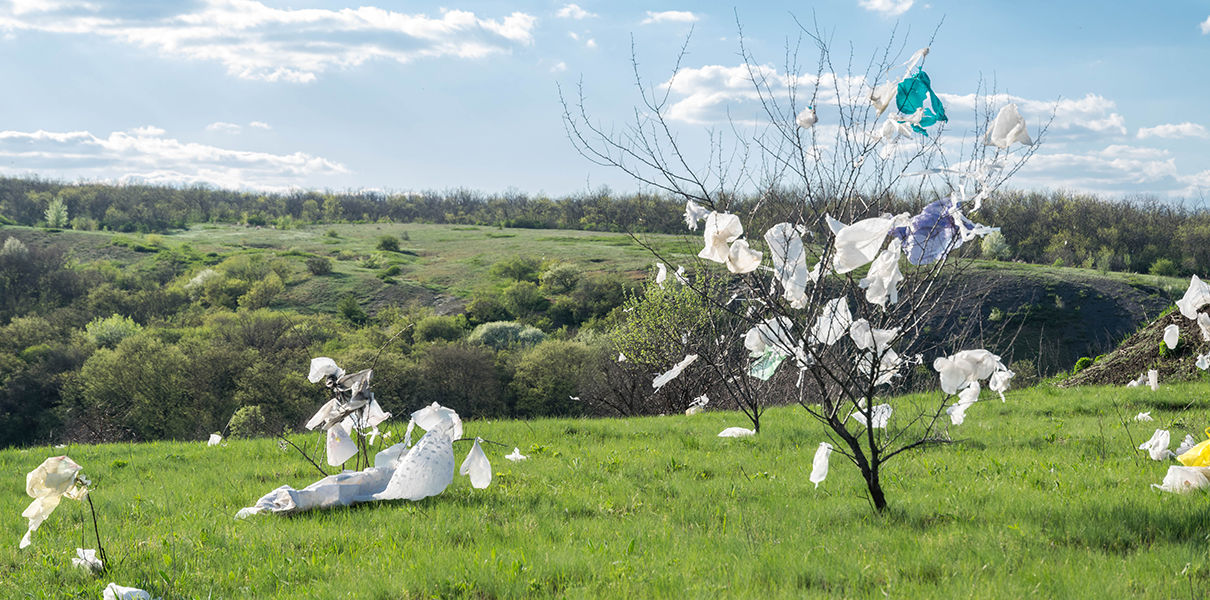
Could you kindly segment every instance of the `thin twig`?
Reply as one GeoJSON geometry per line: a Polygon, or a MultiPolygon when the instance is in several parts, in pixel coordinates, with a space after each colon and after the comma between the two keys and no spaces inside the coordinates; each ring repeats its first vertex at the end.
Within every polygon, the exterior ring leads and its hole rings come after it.
{"type": "Polygon", "coordinates": [[[294,448],[316,468],[326,478],[329,474],[325,471],[303,450],[285,436],[284,432],[279,432],[278,437],[294,448]]]}
{"type": "Polygon", "coordinates": [[[108,559],[101,542],[99,531],[98,523],[91,493],[86,496],[88,503],[94,526],[94,532],[96,537],[98,554],[100,555],[102,564],[101,572],[104,572],[108,564],[108,559]]]}

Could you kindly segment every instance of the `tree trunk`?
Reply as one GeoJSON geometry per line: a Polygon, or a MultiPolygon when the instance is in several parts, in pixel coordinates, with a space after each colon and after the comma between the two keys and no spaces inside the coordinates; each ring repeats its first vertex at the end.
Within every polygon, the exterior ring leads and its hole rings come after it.
{"type": "Polygon", "coordinates": [[[870,498],[877,512],[882,512],[887,508],[887,504],[880,480],[878,469],[876,465],[874,468],[870,469],[866,472],[866,483],[870,498]]]}

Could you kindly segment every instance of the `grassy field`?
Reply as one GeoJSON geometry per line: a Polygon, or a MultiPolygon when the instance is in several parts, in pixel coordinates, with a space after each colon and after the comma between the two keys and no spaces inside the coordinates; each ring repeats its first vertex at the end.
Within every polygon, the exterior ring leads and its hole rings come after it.
{"type": "MultiPolygon", "coordinates": [[[[770,410],[758,439],[730,440],[715,437],[725,426],[746,425],[741,415],[723,412],[623,420],[555,420],[467,423],[467,433],[520,446],[532,459],[509,464],[499,448],[487,448],[496,476],[487,490],[474,490],[462,476],[443,494],[417,503],[401,501],[285,517],[262,516],[236,522],[234,513],[282,483],[302,487],[317,478],[312,466],[273,440],[235,441],[210,449],[202,442],[0,450],[0,510],[8,543],[0,545],[0,598],[98,598],[107,581],[142,587],[165,599],[186,598],[883,598],[1125,598],[1203,598],[1210,594],[1210,504],[1202,493],[1178,497],[1153,490],[1167,469],[1135,449],[1157,426],[1171,428],[1174,441],[1210,426],[1210,385],[1185,383],[1153,392],[1144,388],[1034,389],[1010,392],[1007,404],[987,395],[968,412],[967,424],[950,430],[954,443],[907,455],[890,466],[887,485],[891,508],[886,515],[871,514],[855,469],[834,454],[830,476],[817,491],[807,480],[814,450],[825,433],[793,407],[770,410]],[[67,499],[23,552],[16,545],[24,530],[24,475],[48,456],[67,452],[92,478],[112,572],[95,578],[71,567],[87,510],[67,499]],[[1132,415],[1149,409],[1156,423],[1134,423],[1132,415]]],[[[295,438],[314,445],[315,435],[295,438]]]]}

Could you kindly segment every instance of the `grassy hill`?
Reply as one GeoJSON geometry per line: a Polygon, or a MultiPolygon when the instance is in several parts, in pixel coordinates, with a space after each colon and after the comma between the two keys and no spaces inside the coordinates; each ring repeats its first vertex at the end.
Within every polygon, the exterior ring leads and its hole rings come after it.
{"type": "MultiPolygon", "coordinates": [[[[166,598],[883,598],[1050,598],[1205,597],[1210,591],[1210,557],[1206,550],[1210,506],[1204,495],[1176,496],[1152,490],[1167,468],[1133,449],[1157,427],[1171,428],[1174,440],[1203,430],[1210,420],[1207,384],[1183,384],[1151,390],[1118,388],[1036,389],[1009,392],[1007,404],[987,395],[969,411],[966,425],[949,429],[954,442],[907,455],[888,467],[889,514],[871,515],[857,471],[834,453],[831,474],[817,490],[806,480],[823,430],[794,408],[773,409],[766,416],[764,434],[753,440],[719,439],[717,431],[745,423],[741,415],[723,412],[621,420],[552,420],[467,423],[467,434],[517,445],[532,459],[509,464],[499,448],[487,448],[496,475],[488,490],[475,490],[460,476],[444,494],[415,503],[400,501],[279,518],[266,515],[236,522],[234,512],[281,484],[302,487],[317,478],[311,465],[273,440],[233,441],[210,449],[200,442],[85,446],[0,451],[0,509],[8,544],[0,544],[0,596],[7,598],[97,598],[107,581],[142,587],[166,598]],[[95,483],[95,499],[112,564],[110,574],[94,578],[70,566],[88,511],[67,499],[22,552],[15,545],[25,529],[23,475],[49,456],[63,453],[78,461],[95,483]],[[1134,423],[1133,414],[1150,410],[1156,423],[1134,423]]],[[[314,448],[319,434],[293,438],[314,448]]]]}

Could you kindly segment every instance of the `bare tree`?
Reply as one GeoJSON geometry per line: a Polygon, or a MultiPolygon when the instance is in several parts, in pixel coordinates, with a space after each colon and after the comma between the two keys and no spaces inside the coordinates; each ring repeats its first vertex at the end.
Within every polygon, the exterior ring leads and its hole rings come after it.
{"type": "MultiPolygon", "coordinates": [[[[641,75],[638,60],[631,59],[642,100],[631,123],[618,129],[591,120],[582,84],[576,98],[563,100],[567,134],[580,153],[595,163],[619,169],[647,186],[686,201],[686,223],[693,230],[704,216],[704,243],[696,267],[700,272],[724,264],[733,275],[723,296],[705,277],[683,282],[711,306],[712,319],[703,338],[739,351],[702,352],[700,369],[713,375],[692,380],[725,389],[759,429],[761,411],[771,393],[785,394],[826,427],[831,447],[859,468],[875,511],[888,506],[880,477],[886,462],[910,450],[949,440],[947,426],[960,421],[991,371],[961,365],[996,366],[992,387],[1003,389],[1011,375],[991,353],[951,355],[980,328],[977,314],[946,339],[925,332],[951,315],[962,295],[980,295],[965,276],[972,252],[962,244],[991,230],[968,219],[1037,150],[1014,106],[980,84],[969,133],[950,142],[947,116],[925,73],[927,46],[903,61],[906,44],[893,33],[889,43],[860,61],[853,50],[838,57],[820,26],[799,24],[800,36],[787,44],[782,73],[757,61],[740,37],[740,56],[760,117],[745,121],[732,117],[727,131],[709,130],[704,145],[688,143],[674,117],[672,100],[686,53],[683,47],[668,80],[651,86],[641,75]],[[881,401],[904,390],[906,373],[929,357],[945,375],[941,394],[881,401]],[[814,59],[807,69],[799,59],[806,48],[814,59]],[[770,385],[780,379],[792,385],[770,385]]],[[[674,264],[649,244],[657,258],[674,264]]]]}

